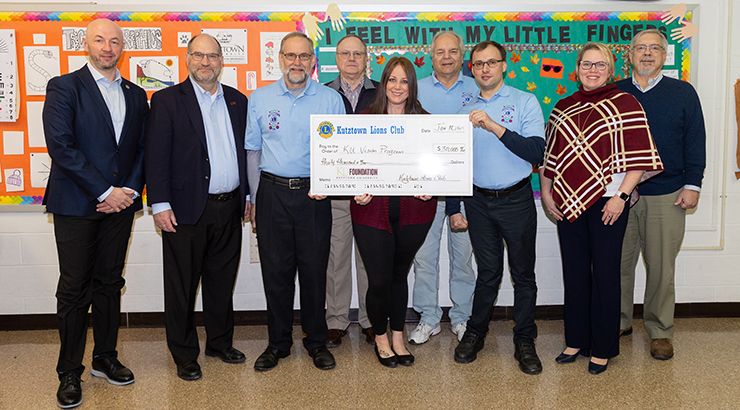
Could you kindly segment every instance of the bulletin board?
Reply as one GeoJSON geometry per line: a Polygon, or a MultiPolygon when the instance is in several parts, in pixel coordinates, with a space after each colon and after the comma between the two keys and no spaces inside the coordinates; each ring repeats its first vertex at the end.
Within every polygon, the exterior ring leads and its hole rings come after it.
{"type": "MultiPolygon", "coordinates": [[[[15,102],[14,121],[0,123],[3,145],[0,154],[0,212],[4,205],[38,205],[42,203],[50,161],[45,146],[41,121],[45,84],[52,77],[73,71],[86,63],[81,41],[87,23],[98,18],[107,18],[117,23],[124,31],[125,50],[118,67],[124,77],[144,87],[150,97],[156,90],[178,83],[188,76],[184,58],[188,39],[204,30],[221,41],[225,58],[222,82],[234,86],[247,95],[254,89],[279,79],[278,53],[281,36],[292,31],[302,31],[313,37],[317,58],[317,70],[312,76],[321,82],[332,81],[337,75],[334,53],[337,41],[350,32],[366,40],[369,56],[368,75],[378,81],[386,61],[396,55],[404,55],[416,65],[418,79],[431,74],[430,43],[435,31],[452,29],[464,37],[468,50],[477,42],[490,39],[504,44],[508,51],[506,84],[535,93],[546,117],[559,98],[576,91],[575,58],[580,45],[588,41],[604,42],[612,49],[617,66],[617,79],[628,76],[631,68],[626,61],[633,33],[646,28],[658,28],[668,35],[670,45],[665,74],[688,81],[690,77],[691,38],[671,39],[671,34],[679,25],[666,17],[666,12],[567,12],[365,13],[343,13],[333,4],[324,12],[221,12],[217,13],[175,12],[0,12],[0,105],[10,99],[8,92],[12,89],[15,102]],[[14,52],[16,57],[16,73],[1,64],[14,52]],[[563,66],[557,74],[555,66],[563,66]]],[[[684,24],[691,24],[691,11],[684,14],[684,24]]],[[[0,109],[0,118],[9,113],[3,105],[0,109]]],[[[465,55],[464,73],[470,73],[465,55]]],[[[538,179],[534,177],[533,186],[538,191],[538,179]]]]}

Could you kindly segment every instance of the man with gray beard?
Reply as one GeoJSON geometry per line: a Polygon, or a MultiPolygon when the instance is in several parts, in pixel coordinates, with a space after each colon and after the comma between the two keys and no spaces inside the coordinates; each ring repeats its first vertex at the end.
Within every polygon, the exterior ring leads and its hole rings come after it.
{"type": "Polygon", "coordinates": [[[651,356],[659,360],[669,360],[674,354],[672,339],[674,328],[675,294],[675,262],[684,236],[686,211],[697,206],[705,167],[705,145],[706,135],[700,99],[690,83],[663,76],[661,71],[667,55],[668,41],[659,30],[651,29],[637,33],[631,43],[630,60],[634,68],[633,76],[617,83],[618,88],[633,95],[643,106],[653,138],[665,168],[663,173],[638,185],[639,201],[631,208],[624,238],[621,266],[621,336],[632,334],[633,304],[636,266],[641,250],[646,269],[646,278],[643,317],[645,326],[651,339],[651,356]]]}
{"type": "Polygon", "coordinates": [[[308,78],[316,66],[312,42],[304,33],[294,32],[283,37],[280,48],[280,66],[284,75],[282,79],[254,91],[250,97],[245,146],[248,151],[253,223],[257,234],[262,275],[267,304],[269,343],[266,349],[255,362],[254,368],[258,371],[267,371],[278,365],[278,359],[289,356],[292,343],[292,327],[296,269],[300,283],[301,325],[305,334],[303,344],[318,369],[327,370],[336,367],[334,358],[325,345],[328,333],[325,312],[326,273],[329,255],[332,222],[331,203],[326,197],[312,194],[310,190],[310,114],[345,114],[345,107],[339,93],[308,78]]]}
{"type": "Polygon", "coordinates": [[[151,102],[151,114],[147,125],[145,158],[148,201],[151,205],[155,224],[162,231],[166,330],[168,346],[176,364],[178,378],[191,381],[203,376],[197,360],[200,351],[193,313],[198,286],[202,279],[203,316],[206,330],[205,354],[229,363],[242,363],[246,356],[233,347],[233,330],[234,324],[232,294],[239,265],[242,239],[242,217],[249,217],[248,186],[246,168],[246,153],[243,148],[246,123],[247,99],[242,93],[217,81],[224,61],[218,40],[207,34],[201,34],[190,39],[186,61],[190,76],[182,83],[154,93],[151,102]]]}

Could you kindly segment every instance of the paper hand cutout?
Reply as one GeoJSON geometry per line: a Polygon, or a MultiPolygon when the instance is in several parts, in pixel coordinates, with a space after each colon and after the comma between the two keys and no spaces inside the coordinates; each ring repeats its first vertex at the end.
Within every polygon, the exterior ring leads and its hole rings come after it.
{"type": "Polygon", "coordinates": [[[346,21],[338,7],[336,3],[330,3],[327,9],[326,14],[332,23],[332,27],[334,31],[339,31],[343,29],[346,21]]]}
{"type": "Polygon", "coordinates": [[[686,39],[690,38],[698,32],[698,26],[692,23],[687,21],[683,21],[684,26],[682,27],[671,30],[671,39],[681,42],[686,39]]]}
{"type": "Polygon", "coordinates": [[[663,15],[661,21],[667,25],[671,23],[678,18],[678,23],[682,24],[684,20],[684,17],[687,11],[687,6],[682,3],[662,11],[667,13],[663,15]]]}
{"type": "Polygon", "coordinates": [[[318,23],[323,21],[312,15],[307,11],[302,18],[302,22],[306,31],[306,33],[311,39],[315,41],[321,39],[323,36],[322,30],[318,27],[318,23]]]}

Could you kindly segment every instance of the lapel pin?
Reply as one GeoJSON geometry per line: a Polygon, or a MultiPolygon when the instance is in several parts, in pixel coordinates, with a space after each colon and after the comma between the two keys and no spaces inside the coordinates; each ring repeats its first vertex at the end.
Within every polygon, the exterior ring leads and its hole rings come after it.
{"type": "Polygon", "coordinates": [[[237,102],[234,101],[230,102],[230,105],[236,105],[236,103],[237,102]]]}
{"type": "Polygon", "coordinates": [[[130,88],[126,83],[125,87],[126,89],[130,89],[130,88]]]}

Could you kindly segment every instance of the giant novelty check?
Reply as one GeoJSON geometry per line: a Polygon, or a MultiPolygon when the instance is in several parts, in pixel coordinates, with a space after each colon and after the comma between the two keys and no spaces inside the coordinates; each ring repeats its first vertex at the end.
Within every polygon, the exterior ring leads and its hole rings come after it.
{"type": "Polygon", "coordinates": [[[367,193],[375,195],[428,195],[467,196],[472,195],[472,126],[467,115],[311,115],[311,189],[313,194],[352,196],[367,193]]]}

